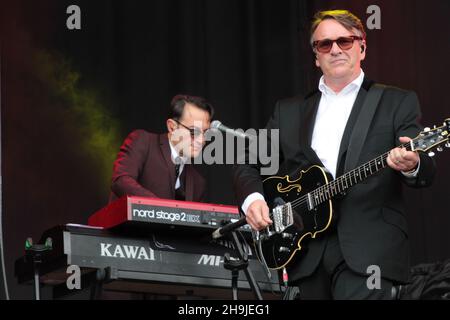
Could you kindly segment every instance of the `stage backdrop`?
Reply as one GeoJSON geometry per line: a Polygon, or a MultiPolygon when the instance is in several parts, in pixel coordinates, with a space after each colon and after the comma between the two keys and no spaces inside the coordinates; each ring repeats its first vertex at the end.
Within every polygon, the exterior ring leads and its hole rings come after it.
{"type": "MultiPolygon", "coordinates": [[[[366,11],[370,5],[377,5],[381,11],[380,29],[368,30],[367,58],[363,65],[364,72],[373,80],[416,91],[421,101],[423,114],[422,121],[425,125],[440,124],[450,113],[447,96],[449,65],[449,0],[333,1],[284,0],[280,1],[235,0],[121,1],[39,0],[2,3],[1,11],[2,41],[1,98],[3,195],[3,233],[11,298],[31,298],[32,288],[17,286],[13,271],[14,260],[22,254],[26,237],[32,236],[36,241],[43,231],[58,224],[87,222],[87,217],[107,203],[112,163],[122,141],[131,130],[141,128],[156,132],[164,132],[167,109],[172,95],[182,93],[206,96],[216,108],[216,118],[232,128],[263,128],[277,99],[307,92],[316,87],[319,76],[309,45],[309,23],[314,12],[321,9],[349,9],[366,21],[372,16],[366,11]],[[77,5],[81,11],[81,29],[69,30],[66,23],[71,13],[65,13],[69,5],[77,5]]],[[[434,186],[425,190],[407,190],[412,260],[413,264],[450,258],[449,162],[450,151],[437,157],[438,173],[434,186]]],[[[208,202],[235,204],[228,164],[200,167],[209,183],[208,202]]]]}

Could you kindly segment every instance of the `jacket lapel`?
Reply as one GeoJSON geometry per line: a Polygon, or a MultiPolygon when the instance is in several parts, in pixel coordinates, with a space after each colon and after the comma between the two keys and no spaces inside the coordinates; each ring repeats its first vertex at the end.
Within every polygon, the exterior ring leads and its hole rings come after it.
{"type": "Polygon", "coordinates": [[[348,156],[346,153],[348,149],[350,137],[353,136],[355,125],[367,95],[367,93],[374,82],[364,77],[364,80],[359,91],[351,112],[345,128],[341,142],[339,151],[338,156],[336,176],[337,177],[343,174],[344,168],[344,164],[347,162],[348,156]]]}
{"type": "Polygon", "coordinates": [[[171,154],[171,152],[168,139],[166,132],[165,134],[160,134],[159,137],[161,152],[165,160],[166,165],[169,173],[170,185],[170,191],[172,195],[173,198],[175,194],[175,192],[174,194],[175,184],[175,167],[172,161],[171,154]]]}
{"type": "Polygon", "coordinates": [[[378,85],[372,90],[368,90],[375,85],[371,81],[369,86],[366,90],[366,96],[361,107],[361,111],[357,117],[354,127],[349,139],[348,145],[347,158],[346,156],[344,171],[347,172],[356,167],[365,141],[374,116],[382,94],[382,87],[378,85]]]}
{"type": "Polygon", "coordinates": [[[300,131],[300,146],[303,153],[308,158],[311,163],[316,164],[323,165],[315,152],[311,147],[311,144],[315,121],[321,95],[320,91],[316,90],[310,95],[306,99],[303,108],[303,115],[301,120],[300,131]]]}

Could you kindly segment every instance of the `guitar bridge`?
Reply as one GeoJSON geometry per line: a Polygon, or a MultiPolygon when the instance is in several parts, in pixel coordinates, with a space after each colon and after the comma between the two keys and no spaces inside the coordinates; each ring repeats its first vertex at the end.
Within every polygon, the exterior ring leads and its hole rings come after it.
{"type": "Polygon", "coordinates": [[[282,205],[276,206],[273,210],[273,227],[276,233],[280,233],[293,224],[294,221],[291,203],[287,203],[282,205]]]}

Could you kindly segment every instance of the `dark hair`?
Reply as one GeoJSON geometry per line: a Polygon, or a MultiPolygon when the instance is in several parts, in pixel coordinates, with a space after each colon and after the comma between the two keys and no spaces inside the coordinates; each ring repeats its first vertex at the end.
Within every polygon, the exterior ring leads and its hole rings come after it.
{"type": "Polygon", "coordinates": [[[179,94],[179,95],[174,96],[171,102],[171,106],[169,111],[168,118],[171,119],[179,120],[182,116],[185,104],[187,103],[192,104],[201,109],[208,112],[211,120],[214,115],[214,110],[213,106],[202,97],[192,96],[179,94]]]}
{"type": "Polygon", "coordinates": [[[330,11],[320,11],[315,14],[311,27],[310,38],[311,46],[313,42],[313,35],[319,24],[323,21],[329,19],[335,20],[348,30],[353,31],[352,29],[356,29],[360,33],[359,36],[361,36],[364,41],[366,37],[366,33],[364,27],[360,19],[356,16],[350,12],[346,10],[332,10],[330,11]]]}

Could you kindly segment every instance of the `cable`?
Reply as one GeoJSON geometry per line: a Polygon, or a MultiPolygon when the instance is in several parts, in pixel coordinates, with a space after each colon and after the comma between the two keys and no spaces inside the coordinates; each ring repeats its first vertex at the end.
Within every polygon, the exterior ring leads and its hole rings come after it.
{"type": "MultiPolygon", "coordinates": [[[[3,239],[3,227],[2,220],[3,222],[2,199],[2,186],[1,159],[2,155],[1,150],[1,138],[0,141],[0,258],[2,265],[2,273],[4,284],[5,294],[6,300],[9,300],[9,295],[7,281],[5,265],[3,239]]],[[[1,63],[2,59],[2,55],[1,54],[2,50],[1,41],[0,44],[0,139],[1,137],[1,83],[2,65],[1,63]]]]}

